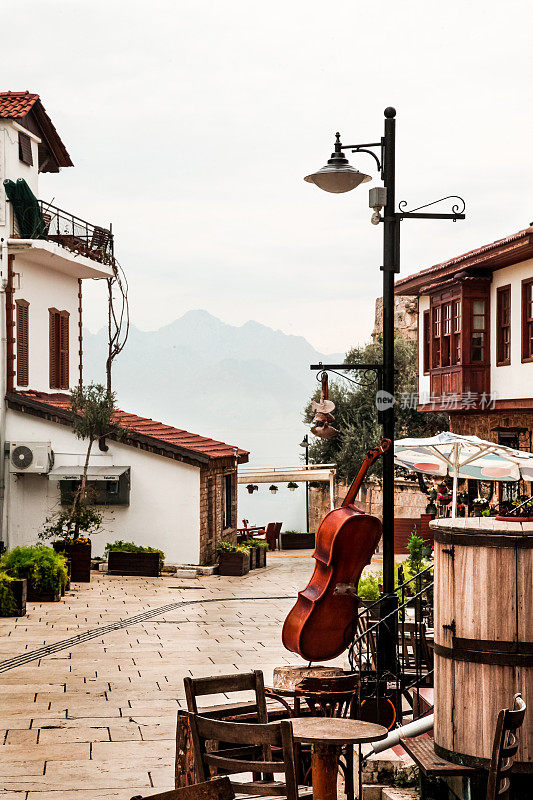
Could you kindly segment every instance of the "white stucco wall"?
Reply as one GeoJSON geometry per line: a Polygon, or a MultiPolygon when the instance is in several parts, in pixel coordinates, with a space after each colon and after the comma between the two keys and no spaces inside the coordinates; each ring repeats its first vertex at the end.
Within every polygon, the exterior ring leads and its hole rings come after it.
{"type": "MultiPolygon", "coordinates": [[[[1,181],[8,179],[15,181],[19,178],[24,178],[34,194],[38,197],[38,144],[31,139],[33,166],[28,166],[19,160],[18,141],[18,132],[9,120],[0,120],[0,177],[1,181]]],[[[10,208],[6,200],[5,191],[0,183],[0,238],[11,234],[10,208]]]]}
{"type": "MultiPolygon", "coordinates": [[[[104,532],[93,537],[93,555],[102,555],[106,542],[121,539],[163,549],[168,563],[199,563],[200,503],[200,469],[132,447],[110,441],[108,453],[102,453],[97,449],[91,465],[131,466],[130,505],[125,507],[109,507],[104,510],[104,532]]],[[[58,482],[49,480],[45,475],[19,475],[10,474],[7,488],[3,522],[7,526],[9,547],[36,542],[38,532],[47,516],[61,509],[58,482]]],[[[55,466],[82,462],[85,442],[75,439],[71,428],[8,409],[7,418],[7,441],[50,441],[55,455],[55,466]]]]}
{"type": "MultiPolygon", "coordinates": [[[[42,391],[50,391],[49,374],[49,307],[69,311],[69,379],[70,387],[77,385],[79,378],[79,370],[78,283],[77,279],[62,272],[55,271],[26,261],[23,252],[15,255],[13,267],[15,275],[14,284],[18,287],[18,278],[16,274],[20,273],[20,288],[15,289],[14,300],[23,299],[29,302],[29,387],[15,387],[42,391]]],[[[16,356],[16,342],[14,348],[16,356]]],[[[15,372],[17,367],[15,359],[15,372]]],[[[16,340],[16,328],[14,335],[16,340]]]]}
{"type": "Polygon", "coordinates": [[[531,398],[533,391],[533,363],[522,363],[521,358],[522,336],[521,328],[522,322],[522,280],[533,277],[533,260],[529,260],[519,264],[510,266],[496,271],[493,275],[490,294],[491,312],[491,335],[490,339],[491,353],[491,391],[496,394],[497,399],[510,399],[531,398]],[[497,288],[511,283],[511,362],[509,366],[496,366],[497,318],[496,314],[497,288]]]}
{"type": "Polygon", "coordinates": [[[419,297],[418,349],[418,382],[419,402],[423,403],[429,401],[430,397],[430,375],[424,375],[423,352],[423,313],[430,308],[430,303],[429,296],[424,295],[419,297]]]}

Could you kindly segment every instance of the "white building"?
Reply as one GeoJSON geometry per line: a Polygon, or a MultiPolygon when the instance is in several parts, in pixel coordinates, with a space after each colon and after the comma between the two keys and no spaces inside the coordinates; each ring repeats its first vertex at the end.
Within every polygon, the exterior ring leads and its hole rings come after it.
{"type": "Polygon", "coordinates": [[[445,411],[450,414],[450,430],[462,434],[469,433],[516,448],[531,451],[533,432],[533,225],[508,236],[399,280],[396,284],[396,294],[414,296],[418,302],[418,350],[419,409],[426,411],[445,411]]]}
{"type": "MultiPolygon", "coordinates": [[[[6,402],[0,404],[0,447],[4,453],[3,468],[0,472],[1,538],[8,547],[35,542],[46,517],[58,510],[81,473],[85,446],[73,434],[68,389],[83,382],[83,343],[82,326],[84,278],[107,279],[114,275],[113,240],[111,232],[39,200],[38,177],[40,172],[55,172],[72,165],[70,156],[36,94],[0,92],[0,270],[1,278],[0,327],[3,332],[0,365],[0,391],[6,402]]],[[[237,520],[237,464],[248,460],[248,453],[235,447],[121,411],[118,418],[129,429],[125,442],[105,440],[90,460],[89,479],[104,512],[105,532],[93,538],[93,553],[102,554],[106,541],[122,539],[163,549],[170,563],[208,564],[214,561],[217,540],[231,535],[237,520]]]]}

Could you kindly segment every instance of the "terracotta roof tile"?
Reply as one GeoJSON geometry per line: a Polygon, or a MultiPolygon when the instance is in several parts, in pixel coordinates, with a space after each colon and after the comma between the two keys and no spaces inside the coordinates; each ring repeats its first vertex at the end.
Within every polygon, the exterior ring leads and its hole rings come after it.
{"type": "Polygon", "coordinates": [[[0,117],[5,118],[17,118],[24,117],[32,108],[36,101],[39,101],[39,95],[28,92],[13,92],[9,91],[0,93],[0,117]]]}
{"type": "MultiPolygon", "coordinates": [[[[233,457],[236,449],[240,464],[247,461],[249,452],[213,439],[188,432],[160,422],[117,409],[116,416],[118,422],[133,433],[132,439],[137,434],[152,438],[163,450],[165,443],[182,448],[212,459],[233,457]]],[[[12,396],[23,399],[64,412],[71,413],[70,396],[62,393],[46,393],[33,391],[15,392],[12,396]]]]}

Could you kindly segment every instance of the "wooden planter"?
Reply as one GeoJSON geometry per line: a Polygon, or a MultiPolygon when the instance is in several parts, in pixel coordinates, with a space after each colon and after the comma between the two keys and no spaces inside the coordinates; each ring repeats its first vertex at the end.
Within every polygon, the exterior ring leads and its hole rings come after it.
{"type": "Polygon", "coordinates": [[[56,592],[50,592],[52,591],[44,592],[38,591],[28,583],[27,594],[27,600],[30,602],[59,602],[61,595],[61,591],[59,587],[56,592]]]}
{"type": "Polygon", "coordinates": [[[71,581],[78,582],[90,582],[91,566],[91,543],[87,544],[83,543],[67,544],[60,541],[53,543],[53,547],[56,552],[64,554],[67,559],[70,563],[69,577],[71,581]]]}
{"type": "Polygon", "coordinates": [[[255,548],[257,557],[257,567],[262,568],[266,566],[267,548],[260,547],[255,548]]]}
{"type": "Polygon", "coordinates": [[[237,552],[223,551],[219,553],[219,574],[230,576],[242,576],[248,573],[250,569],[250,554],[247,552],[237,552]]]}
{"type": "Polygon", "coordinates": [[[260,548],[256,547],[250,547],[250,570],[256,569],[260,567],[260,554],[259,552],[260,548]]]}
{"type": "Polygon", "coordinates": [[[146,552],[114,551],[109,551],[108,566],[108,572],[112,574],[136,576],[155,577],[160,577],[160,568],[159,564],[160,554],[156,552],[146,552]]]}
{"type": "Polygon", "coordinates": [[[311,549],[315,547],[315,533],[302,533],[298,532],[296,533],[286,532],[281,534],[281,550],[302,549],[311,549]]]}
{"type": "Polygon", "coordinates": [[[16,579],[9,583],[9,587],[13,593],[16,605],[16,609],[13,614],[5,615],[6,616],[18,617],[26,615],[27,585],[27,579],[16,579]]]}

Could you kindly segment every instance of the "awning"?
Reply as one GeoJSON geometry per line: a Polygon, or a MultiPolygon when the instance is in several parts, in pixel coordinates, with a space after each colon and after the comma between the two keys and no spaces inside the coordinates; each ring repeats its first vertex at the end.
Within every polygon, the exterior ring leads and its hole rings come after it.
{"type": "MultiPolygon", "coordinates": [[[[127,466],[89,466],[87,480],[92,481],[112,481],[117,480],[131,467],[127,466]]],[[[48,474],[49,480],[81,480],[83,473],[83,466],[75,465],[77,466],[63,466],[57,467],[48,474]]]]}

